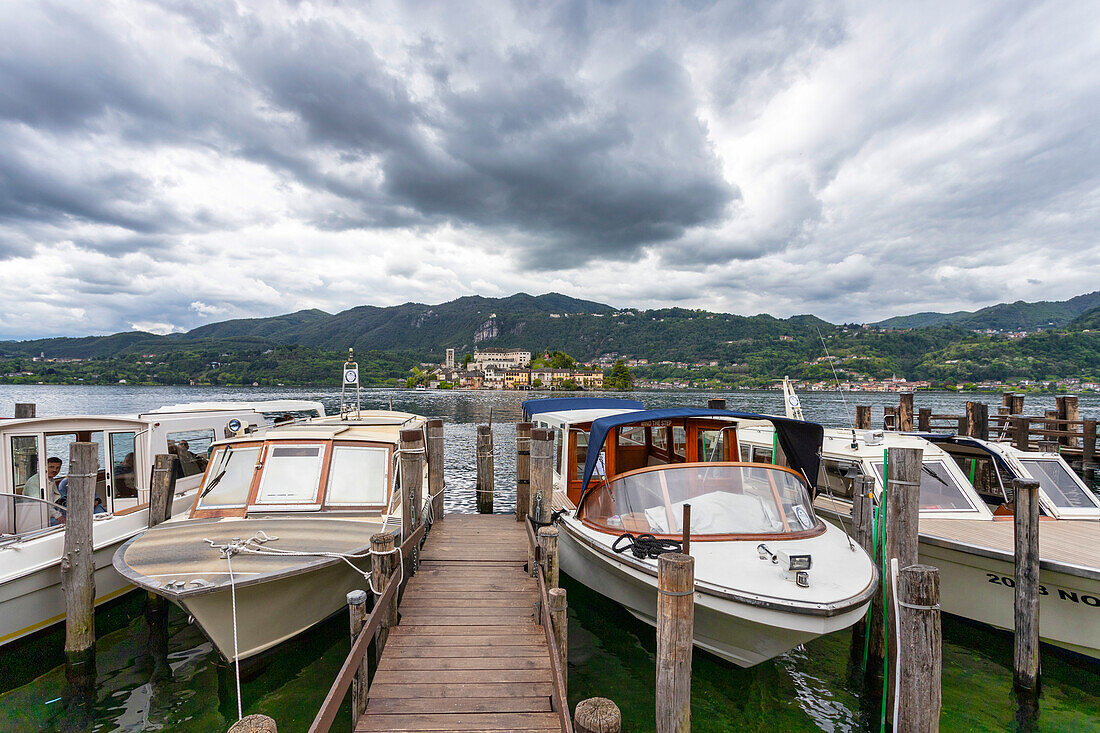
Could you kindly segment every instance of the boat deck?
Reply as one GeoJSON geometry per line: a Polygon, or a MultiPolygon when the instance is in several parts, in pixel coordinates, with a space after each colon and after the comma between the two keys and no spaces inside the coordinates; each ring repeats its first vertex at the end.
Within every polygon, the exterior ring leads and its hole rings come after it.
{"type": "MultiPolygon", "coordinates": [[[[1100,578],[1100,522],[1093,520],[1040,520],[1039,527],[1040,566],[1048,569],[1066,571],[1086,577],[1100,578]]],[[[939,519],[921,518],[918,524],[921,542],[951,546],[967,546],[979,554],[1012,562],[1014,555],[1014,524],[1011,518],[994,520],[939,519]]],[[[843,514],[844,528],[850,532],[850,503],[819,496],[815,500],[815,507],[828,513],[843,514]]]]}
{"type": "Polygon", "coordinates": [[[391,630],[369,691],[366,709],[357,724],[355,731],[562,731],[559,714],[551,709],[553,686],[548,647],[543,628],[535,623],[532,606],[538,599],[538,582],[524,571],[528,548],[525,527],[510,515],[449,515],[433,527],[422,553],[420,569],[409,581],[400,604],[400,624],[391,630]]]}

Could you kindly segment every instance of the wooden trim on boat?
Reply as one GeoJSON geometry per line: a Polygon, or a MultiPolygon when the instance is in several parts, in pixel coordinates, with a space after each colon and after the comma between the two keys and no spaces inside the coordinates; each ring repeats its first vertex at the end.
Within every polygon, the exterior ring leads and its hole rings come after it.
{"type": "MultiPolygon", "coordinates": [[[[696,581],[695,588],[697,593],[771,610],[799,613],[805,615],[831,617],[843,614],[870,600],[877,592],[879,577],[878,570],[872,563],[872,580],[861,592],[839,603],[825,604],[790,600],[720,589],[710,584],[703,585],[696,581]]],[[[625,554],[618,554],[574,530],[568,522],[557,522],[570,538],[593,550],[599,554],[649,576],[658,577],[656,568],[625,554]]]]}

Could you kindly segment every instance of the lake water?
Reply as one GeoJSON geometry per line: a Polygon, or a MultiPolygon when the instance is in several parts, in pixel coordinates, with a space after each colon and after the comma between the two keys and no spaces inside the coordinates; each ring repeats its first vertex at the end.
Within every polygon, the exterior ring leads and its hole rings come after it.
{"type": "MultiPolygon", "coordinates": [[[[141,595],[135,593],[98,615],[94,685],[82,699],[68,694],[60,629],[0,653],[0,731],[115,730],[225,731],[237,716],[233,675],[201,632],[174,608],[164,624],[147,620],[141,595]]],[[[846,630],[821,638],[769,662],[743,670],[697,650],[693,662],[693,731],[877,731],[881,678],[866,682],[850,660],[851,633],[846,630]]],[[[614,699],[623,711],[625,731],[653,730],[655,634],[617,605],[565,577],[569,600],[569,696],[572,704],[596,694],[614,699]]],[[[447,511],[473,512],[475,426],[492,418],[496,445],[497,512],[514,510],[514,422],[521,418],[522,393],[364,390],[363,408],[393,407],[445,420],[447,511]]],[[[1011,676],[1012,636],[944,617],[943,730],[1018,730],[1011,676]]],[[[245,713],[262,712],[276,718],[281,733],[306,730],[348,651],[347,619],[339,616],[264,658],[262,665],[246,669],[242,692],[245,713]]],[[[16,402],[36,402],[39,415],[134,412],[190,401],[319,398],[331,412],[338,406],[339,390],[22,386],[0,386],[0,415],[11,416],[16,402]]],[[[1043,694],[1038,719],[1024,728],[1048,731],[1100,730],[1100,672],[1097,667],[1043,649],[1043,694]]],[[[638,392],[630,395],[652,407],[704,404],[709,397],[725,396],[731,409],[780,413],[783,404],[779,392],[638,392]]],[[[808,393],[801,396],[806,417],[829,426],[849,426],[856,404],[871,404],[876,418],[884,404],[896,404],[897,395],[808,393]]],[[[962,413],[966,399],[986,401],[995,413],[998,394],[917,393],[916,405],[941,413],[962,413]]],[[[1054,397],[1027,395],[1026,411],[1033,415],[1054,407],[1054,397]]],[[[1100,395],[1080,397],[1081,417],[1100,418],[1100,395]]],[[[348,730],[346,716],[334,730],[348,730]]]]}

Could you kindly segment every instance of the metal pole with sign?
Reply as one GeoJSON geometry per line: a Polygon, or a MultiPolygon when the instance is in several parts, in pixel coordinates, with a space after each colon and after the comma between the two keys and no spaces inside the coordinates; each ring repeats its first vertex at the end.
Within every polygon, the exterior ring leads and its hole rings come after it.
{"type": "Polygon", "coordinates": [[[343,367],[343,376],[341,390],[341,417],[352,414],[349,402],[351,394],[350,390],[354,387],[355,409],[356,420],[360,417],[360,388],[358,366],[354,359],[353,349],[349,348],[348,358],[343,367]]]}

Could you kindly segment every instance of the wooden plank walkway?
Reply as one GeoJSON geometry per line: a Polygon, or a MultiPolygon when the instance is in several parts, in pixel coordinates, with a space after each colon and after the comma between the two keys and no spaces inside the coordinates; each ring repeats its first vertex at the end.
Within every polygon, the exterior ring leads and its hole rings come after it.
{"type": "Polygon", "coordinates": [[[550,707],[553,690],[549,652],[542,626],[535,622],[532,605],[538,598],[538,582],[524,572],[528,549],[525,525],[515,521],[513,515],[452,515],[434,525],[422,551],[420,571],[409,580],[400,604],[401,624],[392,628],[369,692],[366,710],[357,723],[356,731],[561,731],[559,715],[550,707]]]}

